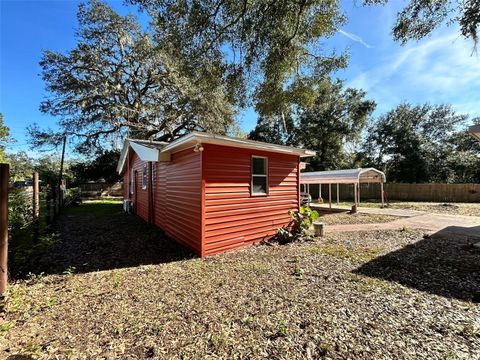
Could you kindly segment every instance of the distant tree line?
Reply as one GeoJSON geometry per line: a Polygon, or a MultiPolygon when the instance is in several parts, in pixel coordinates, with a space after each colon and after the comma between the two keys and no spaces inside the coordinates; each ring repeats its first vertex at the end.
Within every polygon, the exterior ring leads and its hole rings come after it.
{"type": "MultiPolygon", "coordinates": [[[[118,150],[107,150],[99,153],[91,160],[86,160],[81,158],[67,160],[64,165],[64,169],[63,178],[66,180],[69,187],[74,187],[80,184],[90,182],[100,182],[113,183],[119,181],[120,177],[116,171],[116,169],[120,154],[118,150]]],[[[38,172],[41,183],[45,185],[50,181],[56,182],[58,178],[60,169],[60,157],[46,154],[36,158],[31,157],[24,151],[12,153],[6,153],[3,161],[10,164],[10,173],[12,181],[21,181],[31,179],[33,172],[38,172]]]]}
{"type": "MultiPolygon", "coordinates": [[[[97,0],[91,0],[79,5],[75,48],[65,52],[45,51],[40,63],[47,95],[39,107],[42,112],[60,119],[54,130],[35,125],[28,127],[33,146],[57,146],[66,138],[85,159],[67,164],[67,176],[72,175],[77,182],[104,180],[113,182],[118,151],[110,151],[125,137],[171,141],[193,130],[242,136],[235,116],[246,107],[253,107],[259,116],[256,128],[249,134],[249,138],[268,142],[306,147],[317,151],[317,156],[310,160],[309,169],[314,170],[372,166],[385,170],[390,181],[409,182],[479,182],[479,145],[465,133],[467,117],[456,113],[449,105],[415,104],[405,103],[378,117],[372,117],[376,106],[363,89],[345,88],[343,81],[332,79],[332,74],[348,65],[348,53],[325,50],[321,41],[334,35],[347,21],[339,1],[305,0],[265,1],[204,0],[192,1],[166,0],[126,0],[147,17],[150,25],[145,27],[134,14],[120,15],[107,4],[97,0]]],[[[432,4],[431,0],[410,0],[398,15],[393,30],[394,39],[402,43],[423,38],[443,23],[458,24],[461,34],[476,46],[480,11],[476,1],[447,0],[432,4]]],[[[45,173],[56,170],[52,159],[36,159],[34,165],[45,173]]],[[[5,156],[4,147],[8,132],[0,120],[0,160],[5,156]]],[[[11,164],[27,161],[24,153],[9,155],[11,164]]],[[[363,0],[364,5],[383,4],[389,0],[363,0]]]]}

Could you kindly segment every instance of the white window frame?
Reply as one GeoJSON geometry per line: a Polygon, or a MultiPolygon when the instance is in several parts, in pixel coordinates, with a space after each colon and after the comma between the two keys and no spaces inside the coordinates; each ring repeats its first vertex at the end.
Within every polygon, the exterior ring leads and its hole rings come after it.
{"type": "Polygon", "coordinates": [[[129,184],[130,190],[130,194],[134,194],[135,182],[135,174],[134,169],[131,169],[130,174],[129,184]]]}
{"type": "Polygon", "coordinates": [[[250,173],[251,181],[251,196],[267,196],[269,193],[269,166],[268,157],[264,156],[261,156],[253,155],[251,159],[250,173]],[[254,192],[253,188],[254,190],[253,180],[255,176],[258,177],[265,177],[266,179],[266,187],[265,192],[254,192]],[[265,174],[254,174],[253,171],[253,159],[257,159],[255,158],[265,160],[265,174]]]}
{"type": "Polygon", "coordinates": [[[146,190],[147,189],[148,177],[148,168],[147,164],[144,164],[142,168],[142,190],[146,190]]]}

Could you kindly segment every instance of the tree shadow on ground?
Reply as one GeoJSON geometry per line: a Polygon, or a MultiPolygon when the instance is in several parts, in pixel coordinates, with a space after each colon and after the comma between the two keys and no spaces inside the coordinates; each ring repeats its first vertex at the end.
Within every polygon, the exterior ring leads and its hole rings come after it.
{"type": "Polygon", "coordinates": [[[377,258],[363,265],[354,271],[354,273],[396,282],[409,287],[446,297],[475,302],[480,302],[480,248],[473,245],[480,240],[477,236],[466,235],[467,231],[471,233],[480,232],[480,227],[470,228],[463,228],[455,226],[450,226],[432,235],[426,237],[422,240],[377,258]]]}
{"type": "Polygon", "coordinates": [[[40,259],[36,273],[43,272],[47,274],[61,274],[67,271],[79,273],[128,267],[134,267],[140,265],[166,263],[195,257],[193,252],[166,236],[162,230],[157,227],[149,225],[137,216],[125,214],[120,203],[116,202],[100,202],[87,202],[77,207],[65,209],[58,219],[54,229],[57,239],[51,250],[40,259]]]}

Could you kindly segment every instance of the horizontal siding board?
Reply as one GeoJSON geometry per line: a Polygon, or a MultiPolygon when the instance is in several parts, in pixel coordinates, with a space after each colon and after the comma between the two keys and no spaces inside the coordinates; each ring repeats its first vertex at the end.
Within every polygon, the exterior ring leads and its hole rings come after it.
{"type": "MultiPolygon", "coordinates": [[[[154,210],[154,224],[164,230],[166,234],[181,243],[193,249],[197,254],[201,254],[201,186],[201,166],[199,154],[189,149],[172,155],[171,162],[154,163],[156,176],[154,180],[153,202],[154,210]]],[[[148,191],[141,189],[141,172],[144,164],[133,151],[130,161],[130,166],[138,171],[137,180],[136,209],[138,216],[148,221],[148,191]]],[[[124,174],[124,179],[128,180],[128,174],[124,174]]]]}
{"type": "Polygon", "coordinates": [[[204,168],[205,194],[205,253],[209,255],[257,242],[270,237],[276,233],[279,227],[288,224],[291,220],[288,214],[289,210],[298,210],[298,156],[241,149],[234,149],[217,145],[205,144],[203,164],[204,168]],[[267,196],[251,196],[251,178],[250,171],[252,155],[268,157],[268,175],[269,191],[267,196]]]}

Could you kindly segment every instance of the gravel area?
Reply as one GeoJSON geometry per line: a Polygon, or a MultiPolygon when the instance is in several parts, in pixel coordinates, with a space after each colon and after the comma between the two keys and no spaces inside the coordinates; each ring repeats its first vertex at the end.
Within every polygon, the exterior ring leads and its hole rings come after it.
{"type": "MultiPolygon", "coordinates": [[[[480,359],[480,308],[478,294],[480,287],[480,251],[473,247],[469,238],[428,238],[422,232],[406,230],[346,233],[333,234],[315,241],[281,246],[260,245],[204,259],[171,257],[163,260],[161,250],[144,245],[146,250],[159,257],[157,263],[94,271],[45,275],[19,281],[9,287],[2,311],[3,322],[0,328],[0,358],[16,354],[29,355],[36,359],[147,359],[317,359],[322,358],[345,359],[480,359]]],[[[114,214],[116,231],[132,237],[128,225],[122,225],[122,219],[135,219],[121,214],[114,214]]],[[[84,235],[63,238],[73,252],[75,243],[86,241],[84,235]]],[[[119,264],[129,264],[118,259],[119,253],[103,251],[101,255],[108,264],[115,255],[119,264]]],[[[89,219],[89,232],[105,223],[105,218],[89,219]]],[[[141,244],[149,244],[138,231],[143,225],[139,219],[136,236],[141,244]]],[[[160,240],[151,229],[150,238],[160,240]]],[[[102,243],[109,236],[104,233],[102,243]]],[[[79,259],[85,254],[77,252],[79,259]]],[[[141,250],[137,245],[135,255],[141,250]]]]}
{"type": "Polygon", "coordinates": [[[353,224],[383,223],[390,222],[395,220],[400,219],[400,217],[387,215],[371,214],[359,213],[354,214],[346,213],[327,213],[319,212],[320,216],[318,220],[328,225],[353,224]]]}

